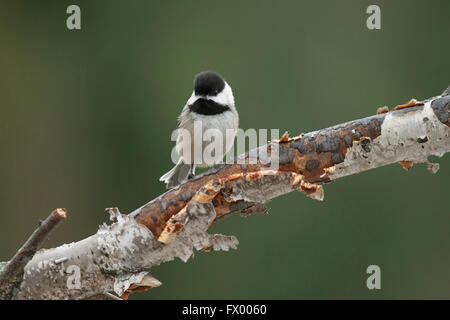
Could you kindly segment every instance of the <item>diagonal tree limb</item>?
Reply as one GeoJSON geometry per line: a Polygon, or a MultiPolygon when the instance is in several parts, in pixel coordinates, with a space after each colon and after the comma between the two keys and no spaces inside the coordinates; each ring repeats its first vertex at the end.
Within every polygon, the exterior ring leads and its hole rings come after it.
{"type": "MultiPolygon", "coordinates": [[[[236,237],[206,233],[210,224],[231,213],[243,210],[248,213],[260,211],[261,205],[273,198],[295,190],[301,191],[311,198],[323,200],[323,185],[341,177],[397,162],[408,166],[412,163],[428,163],[427,158],[432,155],[440,157],[450,150],[450,124],[449,119],[450,97],[447,91],[440,96],[422,102],[412,101],[389,112],[384,107],[376,115],[290,138],[286,134],[280,139],[238,157],[236,163],[219,166],[169,191],[127,215],[123,215],[115,208],[109,210],[114,224],[102,226],[95,235],[78,242],[39,252],[26,267],[23,280],[15,299],[82,299],[114,290],[118,295],[127,295],[132,292],[157,286],[162,284],[148,274],[151,267],[178,257],[184,261],[193,255],[193,249],[207,251],[235,249],[238,243],[236,237]],[[274,157],[280,162],[278,168],[271,168],[267,160],[274,157]]],[[[437,165],[428,165],[432,171],[436,171],[437,165]]]]}
{"type": "Polygon", "coordinates": [[[28,262],[32,259],[36,252],[42,245],[52,230],[56,228],[61,221],[66,218],[66,209],[60,208],[55,210],[43,221],[39,225],[22,247],[18,251],[11,260],[7,262],[5,266],[0,271],[0,298],[4,299],[12,295],[12,291],[15,285],[23,273],[24,268],[28,262]]]}

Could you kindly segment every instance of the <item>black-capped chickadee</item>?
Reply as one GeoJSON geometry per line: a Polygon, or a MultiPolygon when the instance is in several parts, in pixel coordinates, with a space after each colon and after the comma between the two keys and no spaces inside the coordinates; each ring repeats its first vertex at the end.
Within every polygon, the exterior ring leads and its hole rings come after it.
{"type": "Polygon", "coordinates": [[[188,179],[193,177],[195,173],[195,166],[210,166],[222,160],[224,155],[229,151],[233,144],[238,126],[239,118],[235,105],[232,90],[226,81],[217,72],[211,71],[205,71],[196,75],[194,79],[194,90],[183,109],[179,117],[177,128],[176,150],[180,157],[179,161],[174,168],[162,176],[159,180],[166,183],[167,188],[171,188],[180,184],[188,179]],[[215,129],[219,134],[222,140],[218,143],[221,147],[214,149],[214,163],[205,160],[203,156],[195,152],[194,142],[201,147],[201,154],[211,142],[202,138],[209,129],[215,129]],[[201,127],[200,132],[201,136],[196,132],[195,127],[201,127]],[[189,135],[182,135],[183,131],[189,135]]]}

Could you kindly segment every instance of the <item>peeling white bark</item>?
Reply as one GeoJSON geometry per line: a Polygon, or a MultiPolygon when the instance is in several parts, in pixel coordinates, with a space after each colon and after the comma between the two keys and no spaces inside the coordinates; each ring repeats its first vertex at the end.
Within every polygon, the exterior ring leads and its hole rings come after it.
{"type": "MultiPolygon", "coordinates": [[[[370,151],[362,146],[365,137],[361,137],[360,142],[355,144],[349,149],[344,161],[335,166],[336,173],[329,176],[332,180],[349,175],[401,161],[411,161],[415,163],[428,163],[428,157],[433,156],[442,157],[445,153],[450,151],[450,129],[441,123],[432,110],[430,101],[425,103],[423,110],[413,111],[406,114],[400,114],[388,113],[381,127],[381,135],[372,141],[366,142],[370,144],[370,151]],[[426,142],[418,142],[426,140],[426,142]]],[[[431,171],[436,174],[439,165],[433,164],[431,171]]]]}
{"type": "Polygon", "coordinates": [[[189,221],[175,241],[165,244],[157,241],[149,230],[144,226],[136,223],[134,219],[113,210],[112,219],[118,221],[109,226],[102,225],[96,234],[79,242],[63,245],[57,248],[39,251],[25,268],[24,277],[18,293],[15,299],[82,299],[106,292],[113,291],[120,295],[134,284],[139,284],[151,267],[178,257],[185,262],[193,255],[193,249],[224,250],[237,247],[238,241],[234,236],[210,235],[205,231],[215,217],[214,207],[210,204],[197,204],[187,209],[189,221]],[[55,263],[62,258],[63,262],[55,263]]]}

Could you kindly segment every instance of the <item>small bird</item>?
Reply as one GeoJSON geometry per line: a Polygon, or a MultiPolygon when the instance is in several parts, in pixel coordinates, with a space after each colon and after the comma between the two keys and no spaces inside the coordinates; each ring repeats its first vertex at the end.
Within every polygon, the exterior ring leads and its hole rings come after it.
{"type": "Polygon", "coordinates": [[[172,188],[195,176],[195,166],[203,167],[213,165],[210,163],[205,163],[203,157],[199,158],[193,152],[195,139],[202,139],[196,143],[201,143],[202,151],[212,142],[203,140],[203,135],[207,129],[219,129],[222,138],[221,145],[214,158],[222,160],[224,155],[231,149],[236,133],[238,127],[239,119],[238,113],[235,107],[234,97],[231,88],[221,75],[214,71],[205,71],[196,75],[194,79],[194,90],[183,109],[178,119],[177,129],[183,129],[189,132],[190,139],[183,139],[183,134],[177,133],[176,146],[176,150],[180,157],[179,161],[174,168],[162,176],[159,180],[166,183],[167,188],[172,188]],[[194,126],[200,124],[202,129],[201,137],[194,135],[194,126]],[[227,143],[226,139],[233,139],[227,143]],[[192,152],[183,152],[188,149],[192,152]]]}

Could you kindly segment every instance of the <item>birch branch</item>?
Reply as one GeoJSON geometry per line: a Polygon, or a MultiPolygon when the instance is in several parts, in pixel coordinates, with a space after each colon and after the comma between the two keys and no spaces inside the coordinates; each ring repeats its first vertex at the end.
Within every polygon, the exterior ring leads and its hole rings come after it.
{"type": "Polygon", "coordinates": [[[204,251],[228,250],[237,247],[239,241],[233,236],[207,233],[208,226],[233,212],[242,211],[244,216],[254,213],[265,212],[263,204],[278,196],[297,190],[314,199],[323,200],[323,185],[336,179],[393,163],[400,162],[405,169],[409,169],[414,163],[426,163],[433,173],[437,172],[438,165],[429,163],[428,156],[440,157],[450,150],[450,124],[449,117],[450,101],[449,88],[442,95],[420,102],[413,99],[408,104],[397,106],[391,113],[382,107],[376,115],[290,138],[286,134],[278,141],[273,141],[236,158],[236,163],[222,165],[210,170],[167,192],[127,215],[123,215],[115,208],[109,209],[113,223],[101,226],[96,234],[77,242],[38,252],[25,267],[23,279],[13,299],[82,299],[113,292],[125,299],[130,293],[160,286],[160,282],[149,274],[151,267],[178,258],[186,262],[192,255],[194,249],[204,251]],[[276,169],[267,164],[270,157],[276,157],[280,164],[276,169]]]}

